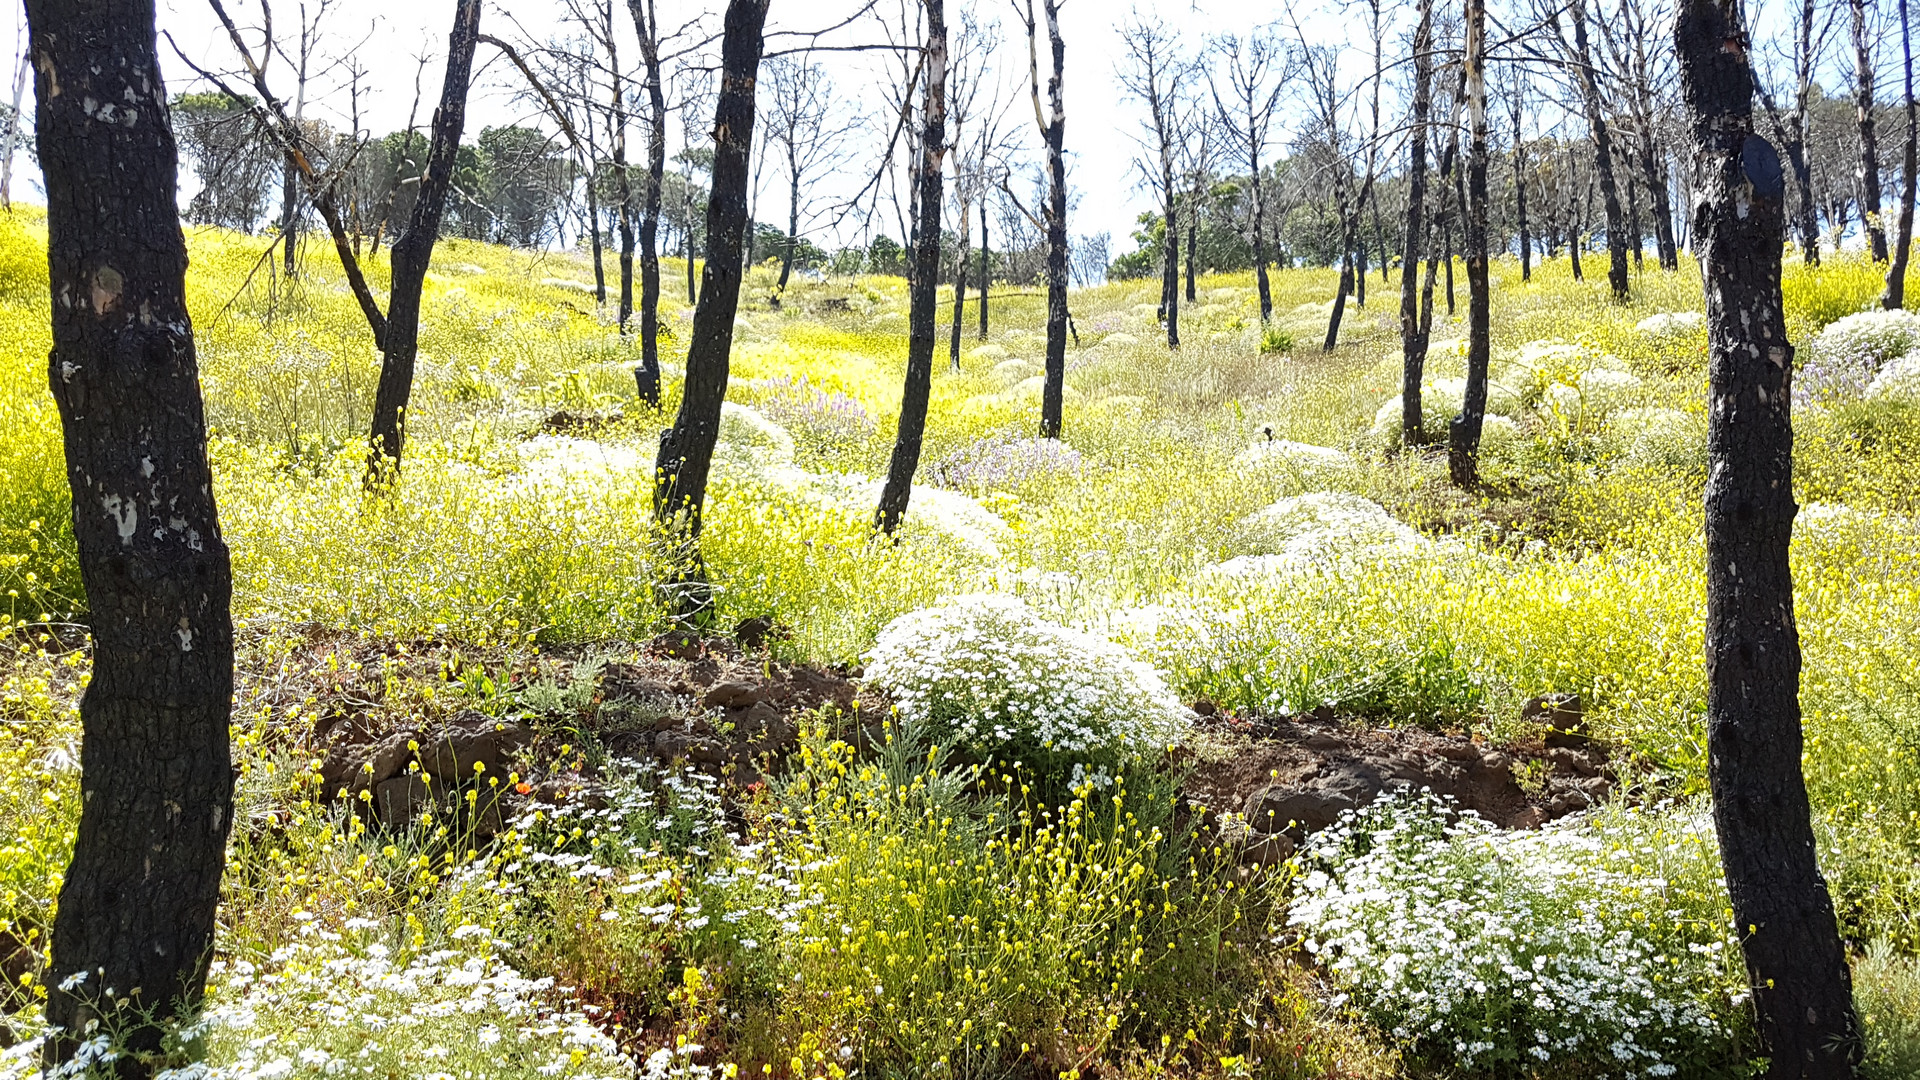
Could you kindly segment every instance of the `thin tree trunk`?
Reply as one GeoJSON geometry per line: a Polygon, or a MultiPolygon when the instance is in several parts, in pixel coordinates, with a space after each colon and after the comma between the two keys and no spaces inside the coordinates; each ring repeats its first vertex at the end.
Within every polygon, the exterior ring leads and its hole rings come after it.
{"type": "Polygon", "coordinates": [[[698,544],[703,520],[704,501],[729,375],[734,325],[743,273],[742,248],[748,213],[749,160],[755,119],[755,87],[763,48],[762,33],[770,0],[729,0],[724,21],[720,91],[715,111],[712,180],[706,214],[706,256],[689,345],[682,399],[673,427],[663,434],[657,456],[653,496],[655,518],[671,547],[676,566],[664,587],[669,602],[681,618],[697,618],[711,606],[698,544]]]}
{"type": "Polygon", "coordinates": [[[625,95],[616,48],[611,0],[607,0],[609,5],[604,11],[606,18],[606,40],[611,84],[610,139],[616,203],[615,209],[619,242],[620,292],[617,313],[618,330],[624,335],[634,310],[633,279],[635,240],[633,221],[633,193],[626,152],[628,120],[625,95]]]}
{"type": "Polygon", "coordinates": [[[1850,1078],[1860,1049],[1847,963],[1828,891],[1820,873],[1802,768],[1803,737],[1798,695],[1801,654],[1795,622],[1789,551],[1794,519],[1790,377],[1794,349],[1786,334],[1781,287],[1784,181],[1777,154],[1751,125],[1752,74],[1746,54],[1726,43],[1748,41],[1737,0],[1680,0],[1675,24],[1682,88],[1694,140],[1696,227],[1709,331],[1709,473],[1705,498],[1707,597],[1706,629],[1708,776],[1734,924],[1739,929],[1771,1080],[1850,1078]]]}
{"type": "Polygon", "coordinates": [[[1514,112],[1514,132],[1515,138],[1514,161],[1514,174],[1519,251],[1523,283],[1531,280],[1532,238],[1529,232],[1524,164],[1524,145],[1522,134],[1520,111],[1516,108],[1514,112]]]}
{"type": "Polygon", "coordinates": [[[630,12],[635,22],[646,75],[645,81],[651,120],[648,136],[648,159],[639,235],[641,266],[641,317],[642,361],[636,373],[639,394],[644,403],[657,408],[662,400],[658,341],[661,282],[658,236],[666,160],[666,109],[659,52],[659,25],[653,0],[628,0],[630,12]]]}
{"type": "Polygon", "coordinates": [[[962,328],[964,321],[970,239],[968,233],[971,207],[963,199],[959,208],[958,218],[961,224],[960,232],[957,238],[958,250],[955,266],[954,295],[954,306],[951,324],[950,361],[952,371],[957,373],[961,370],[960,355],[962,328]]]}
{"type": "MultiPolygon", "coordinates": [[[[46,1017],[57,1029],[42,1051],[49,1066],[67,1064],[95,1029],[124,1038],[126,1050],[155,1055],[172,1019],[196,1007],[205,987],[233,800],[228,728],[233,687],[230,559],[217,520],[197,362],[184,279],[189,260],[176,209],[177,152],[168,124],[151,0],[32,0],[26,5],[37,102],[35,128],[46,193],[49,283],[53,293],[48,383],[60,415],[75,534],[93,647],[91,675],[81,699],[80,817],[52,932],[46,1017]]],[[[149,1075],[153,1067],[122,1058],[119,1076],[149,1075]]]]}
{"type": "Polygon", "coordinates": [[[1656,144],[1650,130],[1642,132],[1639,156],[1650,201],[1650,210],[1654,225],[1659,267],[1670,271],[1678,269],[1678,256],[1672,223],[1672,209],[1668,191],[1665,151],[1656,144]]]}
{"type": "Polygon", "coordinates": [[[1340,199],[1338,215],[1341,227],[1341,270],[1336,293],[1330,314],[1327,332],[1323,344],[1323,352],[1330,353],[1336,348],[1347,299],[1352,292],[1354,281],[1352,253],[1352,233],[1346,197],[1343,191],[1340,199]]]}
{"type": "MultiPolygon", "coordinates": [[[[371,425],[370,480],[386,469],[397,469],[402,456],[405,414],[409,402],[417,353],[421,296],[426,275],[442,219],[461,138],[481,10],[480,0],[458,0],[451,36],[441,103],[434,113],[427,166],[421,178],[406,232],[390,248],[391,288],[383,338],[383,360],[371,425]]],[[[343,237],[343,230],[335,228],[336,239],[343,237]]]]}
{"type": "Polygon", "coordinates": [[[990,289],[990,254],[988,242],[987,200],[983,191],[979,211],[981,234],[979,268],[980,295],[978,300],[979,340],[986,341],[989,333],[988,296],[990,289]]]}
{"type": "Polygon", "coordinates": [[[587,196],[590,242],[594,270],[596,303],[602,306],[606,303],[606,278],[604,266],[600,216],[597,198],[594,171],[590,161],[587,196]]]}
{"type": "Polygon", "coordinates": [[[1262,324],[1270,323],[1272,316],[1272,296],[1268,267],[1269,257],[1265,239],[1264,198],[1260,181],[1261,170],[1258,143],[1250,138],[1249,155],[1250,174],[1253,178],[1250,188],[1252,200],[1252,226],[1251,235],[1262,324]]]}
{"type": "Polygon", "coordinates": [[[687,177],[688,181],[683,187],[683,215],[686,222],[686,229],[683,243],[688,304],[696,306],[698,297],[696,278],[692,187],[689,173],[687,177]]]}
{"type": "Polygon", "coordinates": [[[1364,309],[1366,305],[1367,266],[1367,251],[1359,219],[1360,213],[1356,211],[1354,227],[1352,231],[1353,246],[1353,261],[1355,269],[1355,302],[1357,307],[1364,309]]]}
{"type": "Polygon", "coordinates": [[[1187,301],[1191,304],[1197,302],[1196,278],[1198,215],[1198,208],[1196,204],[1190,210],[1187,226],[1187,246],[1185,288],[1187,301]]]}
{"type": "Polygon", "coordinates": [[[284,276],[290,280],[297,278],[298,204],[297,170],[292,161],[284,161],[282,169],[282,196],[281,235],[284,276]]]}
{"type": "Polygon", "coordinates": [[[1897,0],[1901,27],[1905,106],[1907,129],[1903,150],[1901,201],[1897,219],[1897,233],[1881,302],[1884,309],[1897,310],[1904,306],[1904,282],[1912,244],[1915,200],[1916,171],[1920,171],[1920,162],[1915,159],[1920,150],[1916,145],[1916,136],[1920,134],[1920,125],[1916,124],[1916,105],[1913,87],[1913,68],[1907,0],[1897,0]]]}
{"type": "Polygon", "coordinates": [[[1858,130],[1860,162],[1855,174],[1859,184],[1863,220],[1873,261],[1885,261],[1888,257],[1885,230],[1881,219],[1882,197],[1877,156],[1877,137],[1874,113],[1874,73],[1866,18],[1867,0],[1851,0],[1852,32],[1856,64],[1856,121],[1858,130]]]}
{"type": "Polygon", "coordinates": [[[1030,50],[1030,82],[1036,120],[1042,122],[1042,137],[1047,150],[1048,200],[1045,221],[1048,244],[1047,264],[1048,288],[1047,339],[1040,433],[1043,438],[1060,438],[1063,425],[1065,354],[1070,325],[1068,291],[1067,191],[1064,158],[1064,42],[1060,32],[1058,15],[1060,0],[1041,0],[1049,41],[1051,73],[1047,83],[1048,109],[1042,117],[1037,61],[1037,39],[1031,0],[1027,0],[1026,18],[1030,50]]]}
{"type": "Polygon", "coordinates": [[[1623,150],[1627,176],[1627,218],[1633,266],[1633,271],[1637,273],[1644,271],[1644,232],[1642,226],[1638,193],[1638,183],[1631,154],[1623,150]]]}
{"type": "Polygon", "coordinates": [[[921,0],[927,21],[923,66],[925,84],[913,207],[913,248],[910,279],[909,344],[906,376],[897,434],[875,520],[876,528],[892,537],[906,514],[921,452],[929,400],[936,331],[943,188],[942,160],[946,143],[947,32],[944,17],[944,0],[921,0]]]}
{"type": "Polygon", "coordinates": [[[1579,78],[1594,146],[1595,165],[1605,213],[1609,256],[1609,284],[1616,300],[1626,300],[1629,293],[1629,271],[1627,261],[1625,224],[1613,169],[1611,139],[1589,46],[1584,0],[1571,0],[1570,11],[1575,31],[1579,78]]]}
{"type": "Polygon", "coordinates": [[[1179,285],[1180,241],[1178,223],[1177,194],[1173,178],[1171,148],[1171,134],[1168,123],[1163,117],[1163,110],[1171,106],[1155,100],[1154,111],[1159,132],[1165,223],[1165,245],[1163,255],[1163,312],[1168,346],[1172,349],[1179,348],[1179,285]]]}
{"type": "Polygon", "coordinates": [[[1466,272],[1469,288],[1467,375],[1461,412],[1451,422],[1449,434],[1449,477],[1458,488],[1469,489],[1478,485],[1478,454],[1488,393],[1490,354],[1490,296],[1488,262],[1488,130],[1485,81],[1485,0],[1465,0],[1465,63],[1470,120],[1465,217],[1466,272]]]}
{"type": "Polygon", "coordinates": [[[794,152],[790,146],[790,205],[789,226],[783,253],[781,270],[777,283],[777,292],[784,292],[788,284],[797,248],[798,238],[800,188],[797,161],[794,160],[794,152]]]}
{"type": "Polygon", "coordinates": [[[1418,21],[1412,44],[1414,77],[1407,185],[1406,233],[1402,260],[1400,324],[1403,348],[1402,409],[1402,444],[1415,447],[1425,441],[1421,384],[1428,343],[1426,329],[1420,317],[1418,289],[1422,232],[1425,228],[1425,198],[1427,183],[1426,153],[1431,105],[1432,0],[1420,0],[1418,21]]]}

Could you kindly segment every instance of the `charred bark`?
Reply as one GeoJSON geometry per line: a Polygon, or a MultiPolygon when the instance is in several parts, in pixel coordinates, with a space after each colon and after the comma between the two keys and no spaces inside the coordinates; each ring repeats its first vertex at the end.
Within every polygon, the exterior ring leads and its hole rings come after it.
{"type": "Polygon", "coordinates": [[[1867,16],[1867,0],[1850,0],[1852,38],[1855,49],[1856,73],[1855,99],[1860,161],[1856,170],[1863,220],[1873,261],[1885,261],[1888,257],[1885,229],[1881,218],[1882,200],[1878,160],[1878,141],[1874,110],[1874,74],[1867,16]]]}
{"type": "Polygon", "coordinates": [[[1613,166],[1611,139],[1588,38],[1584,0],[1572,0],[1570,8],[1575,34],[1575,45],[1580,86],[1594,146],[1595,167],[1606,217],[1609,258],[1609,284],[1615,299],[1626,300],[1629,292],[1629,271],[1627,262],[1626,229],[1613,166]]]}
{"type": "Polygon", "coordinates": [[[1421,385],[1428,343],[1427,328],[1421,317],[1418,289],[1422,233],[1425,228],[1425,198],[1427,182],[1426,154],[1431,106],[1432,59],[1432,0],[1420,0],[1418,22],[1413,39],[1413,94],[1407,182],[1407,221],[1402,263],[1400,324],[1403,348],[1402,440],[1404,445],[1415,446],[1425,442],[1421,385]]]}
{"type": "Polygon", "coordinates": [[[1913,234],[1916,174],[1920,169],[1920,147],[1915,143],[1919,134],[1913,85],[1913,68],[1907,0],[1897,0],[1901,25],[1905,110],[1907,129],[1903,150],[1901,202],[1897,218],[1897,230],[1881,303],[1885,310],[1898,310],[1904,305],[1904,281],[1909,260],[1913,234]]]}
{"type": "Polygon", "coordinates": [[[905,517],[921,452],[928,409],[936,330],[943,187],[942,161],[946,145],[946,87],[948,52],[943,0],[921,0],[927,21],[923,67],[925,79],[913,202],[913,252],[910,281],[909,344],[904,391],[897,434],[875,520],[876,528],[891,537],[905,517]]]}
{"type": "Polygon", "coordinates": [[[1694,139],[1695,201],[1694,241],[1702,269],[1709,333],[1709,476],[1706,492],[1708,775],[1730,899],[1753,989],[1753,1001],[1774,1079],[1850,1077],[1860,1049],[1847,964],[1829,895],[1819,870],[1801,761],[1803,743],[1798,691],[1801,660],[1788,555],[1794,517],[1790,380],[1793,356],[1784,321],[1780,276],[1785,182],[1776,151],[1751,124],[1752,78],[1739,0],[1681,0],[1675,24],[1683,94],[1694,139]]]}
{"type": "MultiPolygon", "coordinates": [[[[1047,339],[1040,433],[1043,438],[1059,438],[1062,432],[1066,343],[1070,327],[1068,308],[1068,280],[1067,197],[1064,158],[1064,42],[1059,29],[1059,0],[1041,0],[1050,54],[1051,72],[1047,82],[1047,110],[1042,111],[1038,67],[1038,34],[1031,0],[1027,0],[1024,19],[1029,40],[1030,86],[1035,116],[1047,154],[1048,193],[1044,215],[1048,245],[1047,265],[1048,285],[1047,339]]],[[[983,337],[986,307],[982,298],[983,337]]]]}
{"type": "MultiPolygon", "coordinates": [[[[192,325],[184,292],[187,252],[176,209],[177,158],[157,54],[152,0],[32,0],[26,7],[37,104],[35,130],[46,189],[52,348],[48,358],[49,387],[58,408],[93,649],[92,675],[81,700],[81,816],[53,927],[47,1017],[59,1030],[44,1046],[49,1066],[68,1062],[96,1018],[140,1056],[160,1051],[164,1025],[203,995],[233,802],[228,727],[233,684],[230,561],[217,521],[192,325]]],[[[150,1076],[157,1064],[129,1056],[116,1066],[122,1076],[150,1076]]]]}
{"type": "Polygon", "coordinates": [[[480,0],[459,0],[455,12],[441,101],[433,116],[427,166],[421,178],[406,232],[390,248],[391,287],[383,341],[383,360],[372,419],[370,481],[387,469],[397,469],[402,456],[405,413],[409,402],[417,353],[421,296],[432,252],[438,236],[462,134],[472,65],[479,33],[480,0]]]}
{"type": "Polygon", "coordinates": [[[709,609],[711,600],[698,547],[706,492],[730,370],[730,355],[743,271],[743,238],[748,216],[749,159],[753,140],[756,82],[763,49],[763,29],[770,0],[729,0],[724,21],[720,88],[713,127],[714,155],[706,217],[706,254],[691,334],[681,404],[672,428],[663,433],[656,461],[653,499],[655,516],[677,565],[662,589],[678,616],[697,619],[709,609]]]}
{"type": "Polygon", "coordinates": [[[635,23],[642,57],[649,110],[648,155],[639,234],[641,269],[640,325],[642,360],[636,375],[639,395],[648,405],[657,408],[662,398],[658,342],[661,283],[658,236],[666,160],[666,110],[660,56],[660,29],[653,0],[628,0],[630,12],[635,23]]]}
{"type": "Polygon", "coordinates": [[[1488,393],[1490,357],[1490,297],[1488,255],[1488,129],[1485,81],[1485,0],[1467,0],[1465,11],[1465,71],[1470,122],[1465,213],[1465,259],[1469,293],[1467,375],[1462,408],[1449,427],[1449,471],[1452,482],[1463,489],[1477,486],[1479,448],[1488,393]]]}

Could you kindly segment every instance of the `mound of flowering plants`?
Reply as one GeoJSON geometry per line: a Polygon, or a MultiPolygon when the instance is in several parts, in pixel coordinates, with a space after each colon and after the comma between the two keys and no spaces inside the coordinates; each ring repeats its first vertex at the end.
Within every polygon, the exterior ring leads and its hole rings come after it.
{"type": "Polygon", "coordinates": [[[888,691],[906,725],[968,750],[1063,775],[1105,777],[1124,764],[1163,751],[1184,726],[1184,710],[1157,674],[1112,643],[1046,620],[1016,597],[975,593],[898,617],[883,630],[872,650],[866,678],[888,691]]]}

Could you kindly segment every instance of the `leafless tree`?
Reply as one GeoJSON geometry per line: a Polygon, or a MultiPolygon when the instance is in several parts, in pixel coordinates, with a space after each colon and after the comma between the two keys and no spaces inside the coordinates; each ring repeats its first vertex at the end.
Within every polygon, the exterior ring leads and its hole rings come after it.
{"type": "Polygon", "coordinates": [[[1178,34],[1159,18],[1136,11],[1119,30],[1126,50],[1116,75],[1125,93],[1146,107],[1141,133],[1134,137],[1142,150],[1134,164],[1149,185],[1156,188],[1161,201],[1164,238],[1161,311],[1169,348],[1179,348],[1179,213],[1180,191],[1176,181],[1175,161],[1185,130],[1186,111],[1181,89],[1190,72],[1190,61],[1183,55],[1178,34]]]}
{"type": "MultiPolygon", "coordinates": [[[[1253,252],[1262,323],[1272,320],[1272,303],[1265,232],[1265,201],[1263,197],[1263,160],[1270,145],[1273,120],[1289,74],[1288,51],[1278,35],[1270,30],[1257,30],[1244,35],[1229,33],[1214,37],[1209,46],[1218,67],[1225,68],[1222,77],[1216,80],[1213,66],[1208,69],[1209,88],[1221,123],[1248,171],[1250,210],[1248,236],[1253,252]],[[1226,96],[1221,93],[1222,82],[1229,88],[1226,96]]],[[[1422,0],[1423,10],[1430,13],[1430,0],[1422,0]]]]}

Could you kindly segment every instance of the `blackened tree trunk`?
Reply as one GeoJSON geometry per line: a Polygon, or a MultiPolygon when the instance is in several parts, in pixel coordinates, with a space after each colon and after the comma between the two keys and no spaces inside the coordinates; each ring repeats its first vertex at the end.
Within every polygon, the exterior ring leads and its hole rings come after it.
{"type": "Polygon", "coordinates": [[[1584,0],[1572,0],[1570,10],[1575,32],[1575,45],[1580,85],[1594,146],[1595,169],[1603,199],[1609,250],[1609,284],[1615,299],[1625,300],[1629,293],[1629,275],[1626,244],[1626,228],[1613,167],[1611,140],[1588,38],[1584,0]]]}
{"type": "Polygon", "coordinates": [[[1163,275],[1163,303],[1162,316],[1165,322],[1167,342],[1170,349],[1179,349],[1179,285],[1180,239],[1177,198],[1172,162],[1172,134],[1169,123],[1161,119],[1163,104],[1155,102],[1155,123],[1159,128],[1161,176],[1165,230],[1162,265],[1163,275]]]}
{"type": "Polygon", "coordinates": [[[666,132],[667,114],[661,69],[659,25],[653,0],[628,0],[641,48],[649,110],[648,156],[639,233],[641,268],[640,324],[642,361],[636,373],[639,396],[649,405],[658,408],[661,397],[661,379],[658,347],[659,305],[661,286],[658,234],[666,163],[666,132]]]}
{"type": "Polygon", "coordinates": [[[591,152],[593,145],[591,139],[593,125],[590,116],[587,125],[589,135],[589,156],[587,164],[588,180],[586,187],[587,215],[589,223],[590,243],[594,270],[596,303],[604,307],[606,300],[606,278],[604,264],[601,221],[597,197],[597,159],[591,152]]]}
{"type": "Polygon", "coordinates": [[[1641,217],[1638,190],[1639,186],[1631,152],[1623,150],[1623,154],[1626,158],[1627,188],[1627,219],[1629,231],[1630,250],[1634,272],[1642,272],[1644,268],[1644,231],[1641,217]]]}
{"type": "Polygon", "coordinates": [[[1186,301],[1191,304],[1197,302],[1196,278],[1197,274],[1197,236],[1199,220],[1199,207],[1197,197],[1189,208],[1187,227],[1185,290],[1186,301]]]}
{"type": "Polygon", "coordinates": [[[1524,154],[1525,148],[1522,124],[1523,103],[1517,88],[1513,100],[1512,114],[1514,137],[1514,149],[1513,162],[1518,241],[1523,283],[1531,280],[1532,238],[1530,234],[1527,212],[1524,154]]]}
{"type": "Polygon", "coordinates": [[[1860,160],[1856,173],[1859,185],[1862,215],[1873,261],[1885,261],[1888,256],[1885,229],[1881,218],[1882,198],[1879,172],[1877,134],[1874,112],[1874,73],[1867,15],[1868,0],[1851,0],[1851,24],[1856,66],[1855,100],[1860,160]]]}
{"type": "Polygon", "coordinates": [[[1360,214],[1357,210],[1352,235],[1353,242],[1354,292],[1356,306],[1364,309],[1366,304],[1367,251],[1360,227],[1360,214]]]}
{"type": "MultiPolygon", "coordinates": [[[[233,680],[230,564],[213,501],[197,363],[184,283],[188,255],[176,212],[177,161],[156,47],[152,0],[32,0],[27,9],[37,105],[36,133],[48,204],[48,266],[53,297],[48,383],[60,412],[76,539],[94,649],[91,679],[82,698],[82,810],[53,928],[47,1016],[60,1030],[46,1045],[50,1065],[68,1061],[96,1017],[141,1053],[159,1051],[165,1022],[197,1003],[204,988],[233,801],[228,729],[233,680]]],[[[127,1060],[124,1075],[149,1075],[155,1066],[127,1060]]]]}
{"type": "Polygon", "coordinates": [[[1903,62],[1904,90],[1907,130],[1903,148],[1902,189],[1896,236],[1881,303],[1886,310],[1898,310],[1904,305],[1904,284],[1913,236],[1916,172],[1920,170],[1920,147],[1915,143],[1920,130],[1916,125],[1916,105],[1913,87],[1913,68],[1907,0],[1898,0],[1903,62]]]}
{"type": "Polygon", "coordinates": [[[299,222],[298,205],[298,169],[291,160],[283,161],[282,180],[281,242],[283,246],[283,273],[290,280],[298,276],[297,247],[299,222]]]}
{"type": "MultiPolygon", "coordinates": [[[[1041,0],[1050,52],[1051,70],[1047,83],[1047,109],[1042,111],[1038,67],[1038,37],[1032,0],[1028,0],[1024,17],[1029,44],[1030,88],[1035,115],[1047,154],[1048,193],[1044,216],[1048,245],[1047,265],[1048,285],[1047,339],[1040,433],[1043,438],[1059,438],[1062,432],[1066,343],[1069,331],[1068,288],[1067,192],[1064,158],[1064,42],[1059,29],[1059,0],[1041,0]]],[[[983,295],[982,326],[984,338],[986,309],[983,295]]]]}
{"type": "Polygon", "coordinates": [[[633,267],[635,247],[633,189],[626,151],[628,120],[625,89],[617,53],[612,6],[605,7],[605,45],[607,49],[610,78],[610,136],[617,230],[620,243],[619,252],[620,288],[617,315],[619,331],[625,335],[634,309],[633,284],[633,267]]]}
{"type": "Polygon", "coordinates": [[[1420,0],[1418,22],[1413,39],[1413,94],[1407,182],[1407,220],[1402,262],[1400,323],[1403,348],[1402,442],[1411,447],[1425,442],[1421,385],[1428,342],[1427,329],[1421,318],[1418,287],[1422,232],[1426,229],[1425,198],[1427,183],[1426,155],[1431,102],[1432,56],[1432,0],[1420,0]]]}
{"type": "Polygon", "coordinates": [[[1668,192],[1666,154],[1665,149],[1655,144],[1650,125],[1641,134],[1639,156],[1645,183],[1649,195],[1650,211],[1654,226],[1658,261],[1662,269],[1678,270],[1678,251],[1672,225],[1672,207],[1668,192]]]}
{"type": "Polygon", "coordinates": [[[947,32],[944,17],[944,0],[921,0],[927,22],[923,58],[924,91],[913,194],[913,249],[910,280],[909,345],[904,391],[897,434],[875,520],[876,528],[891,537],[905,517],[921,452],[929,402],[933,355],[936,344],[937,290],[940,262],[943,185],[943,159],[946,143],[947,32]]]}
{"type": "Polygon", "coordinates": [[[1485,0],[1467,0],[1465,11],[1465,71],[1470,122],[1465,213],[1465,255],[1469,294],[1467,373],[1462,410],[1452,421],[1449,433],[1449,470],[1452,483],[1464,489],[1478,484],[1478,454],[1488,393],[1490,354],[1490,297],[1488,259],[1488,129],[1485,81],[1485,0]]]}
{"type": "Polygon", "coordinates": [[[743,235],[747,224],[750,157],[755,119],[755,89],[763,48],[763,30],[770,0],[729,0],[724,19],[720,92],[715,109],[712,180],[706,212],[706,254],[690,340],[681,405],[672,428],[663,433],[656,461],[654,511],[675,565],[663,590],[681,618],[697,618],[709,608],[711,599],[698,549],[706,492],[730,370],[730,355],[743,271],[743,235]]]}
{"type": "Polygon", "coordinates": [[[462,134],[471,70],[479,32],[480,0],[458,0],[455,13],[441,101],[433,116],[427,166],[421,178],[406,232],[390,249],[391,288],[383,338],[383,361],[372,418],[370,480],[386,469],[397,469],[402,456],[405,419],[417,356],[421,297],[432,251],[438,236],[462,134]]]}
{"type": "Polygon", "coordinates": [[[950,364],[953,372],[961,371],[960,357],[962,330],[964,321],[970,242],[971,207],[966,197],[968,184],[956,179],[956,192],[960,197],[958,218],[960,229],[957,239],[958,249],[955,262],[954,303],[950,333],[950,364]]]}
{"type": "Polygon", "coordinates": [[[979,266],[978,336],[981,341],[987,340],[989,332],[988,297],[990,289],[990,254],[988,242],[987,199],[983,182],[979,214],[981,232],[979,266]]]}
{"type": "Polygon", "coordinates": [[[1827,887],[1819,871],[1801,762],[1803,745],[1798,689],[1801,660],[1788,555],[1794,517],[1790,375],[1794,350],[1785,331],[1781,287],[1784,179],[1776,150],[1752,130],[1752,85],[1739,0],[1681,0],[1675,24],[1682,88],[1694,139],[1696,248],[1701,262],[1709,332],[1709,478],[1706,491],[1708,775],[1734,922],[1739,927],[1771,1078],[1850,1078],[1860,1050],[1848,969],[1827,887]]]}
{"type": "Polygon", "coordinates": [[[797,251],[800,202],[800,174],[794,142],[789,141],[788,146],[789,155],[790,203],[789,228],[786,235],[780,274],[776,286],[777,291],[783,293],[790,279],[791,270],[797,251]]]}

